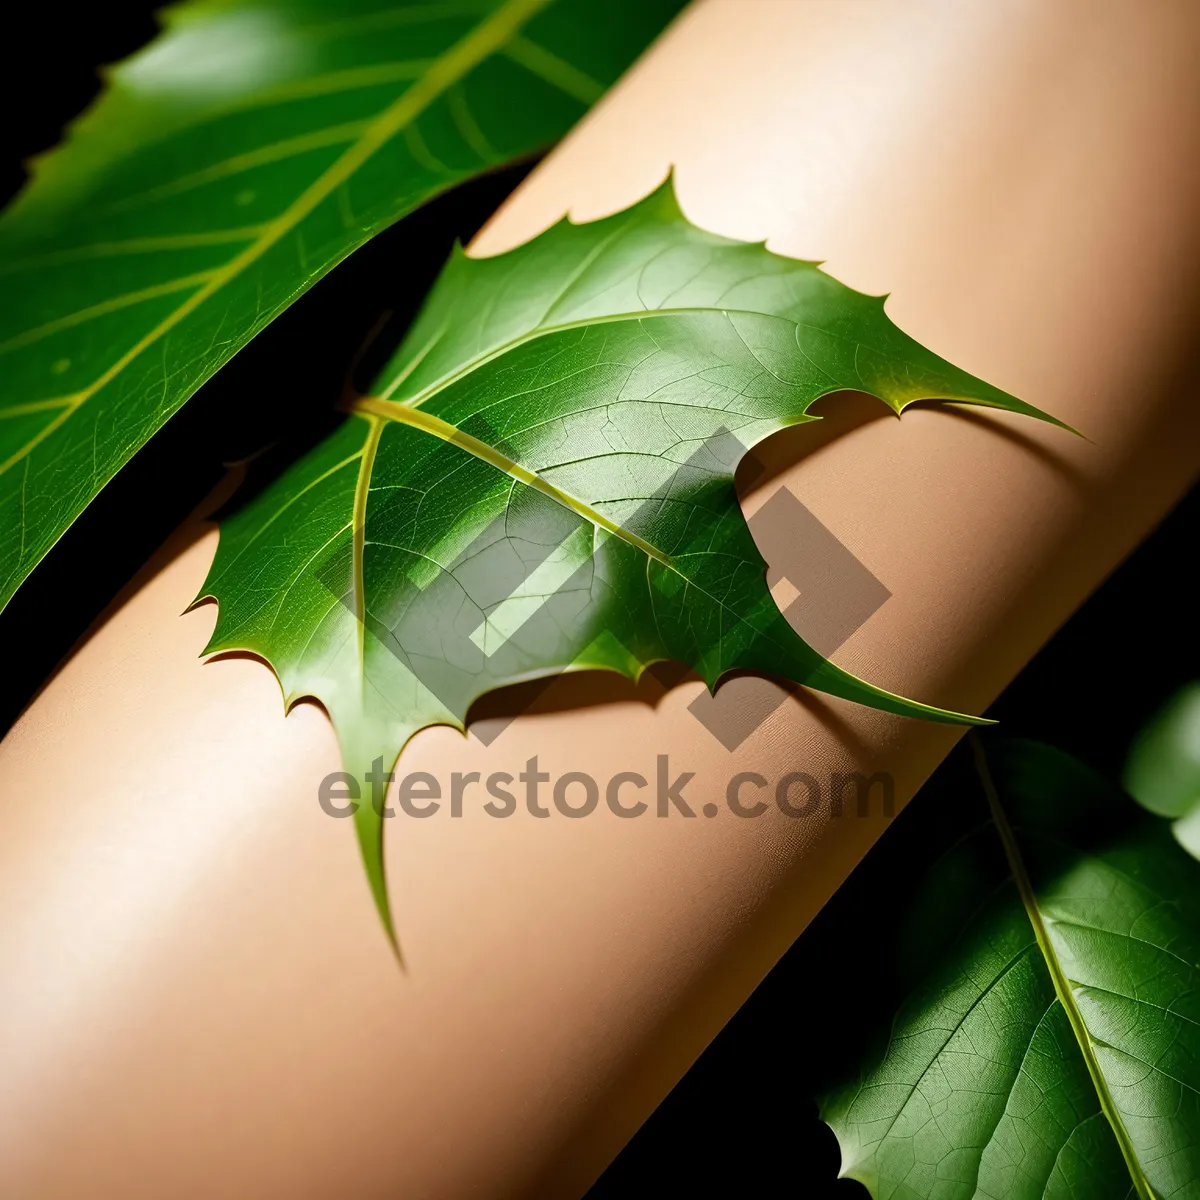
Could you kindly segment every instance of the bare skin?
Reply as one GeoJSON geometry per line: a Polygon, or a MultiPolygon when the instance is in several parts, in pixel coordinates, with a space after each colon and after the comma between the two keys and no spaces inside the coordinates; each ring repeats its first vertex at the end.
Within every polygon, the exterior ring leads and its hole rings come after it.
{"type": "MultiPolygon", "coordinates": [[[[726,752],[686,710],[701,685],[566,678],[490,747],[447,728],[425,731],[403,752],[399,772],[430,771],[449,794],[452,773],[520,772],[534,754],[547,773],[656,774],[656,756],[689,773],[688,805],[720,804],[717,819],[537,819],[523,808],[506,821],[484,815],[478,785],[464,793],[463,816],[389,822],[386,859],[407,969],[398,970],[371,905],[349,825],[320,811],[318,783],[340,763],[321,709],[302,703],[285,719],[273,676],[252,659],[198,660],[214,618],[210,607],[179,616],[204,578],[217,535],[198,523],[183,531],[67,663],[0,746],[0,1192],[25,1197],[579,1196],[869,848],[885,819],[731,815],[725,789],[733,774],[888,770],[906,801],[960,733],[805,694],[789,698],[737,752],[726,752]]],[[[938,705],[979,712],[1189,485],[1200,467],[1200,411],[1192,385],[1200,127],[1193,66],[1200,43],[1200,13],[1187,3],[906,5],[711,0],[696,7],[508,202],[473,247],[494,254],[537,233],[568,209],[580,220],[616,210],[645,194],[674,165],[682,207],[699,225],[811,259],[862,291],[889,292],[892,319],[944,356],[1084,430],[1088,441],[1026,420],[921,407],[898,421],[859,399],[825,403],[829,429],[793,431],[768,447],[771,472],[745,500],[748,513],[786,486],[886,584],[893,597],[838,651],[838,662],[873,682],[938,705]]]]}

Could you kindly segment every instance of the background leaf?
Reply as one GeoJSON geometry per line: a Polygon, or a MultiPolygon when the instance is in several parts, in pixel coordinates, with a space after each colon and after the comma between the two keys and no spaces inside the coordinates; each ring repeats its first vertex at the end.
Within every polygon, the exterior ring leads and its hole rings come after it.
{"type": "Polygon", "coordinates": [[[1125,788],[1149,811],[1174,820],[1173,830],[1178,841],[1196,858],[1200,858],[1200,683],[1192,683],[1179,690],[1139,733],[1131,745],[1124,773],[1125,788]]]}
{"type": "MultiPolygon", "coordinates": [[[[814,1098],[857,1075],[858,1064],[880,1062],[893,1016],[926,973],[948,919],[939,910],[958,901],[956,891],[942,897],[930,889],[924,870],[983,820],[981,791],[968,747],[960,744],[885,833],[593,1186],[588,1200],[620,1200],[655,1189],[663,1195],[802,1196],[806,1200],[867,1200],[868,1190],[853,1178],[837,1177],[842,1161],[834,1131],[820,1119],[814,1098]],[[921,892],[934,906],[920,938],[922,916],[911,898],[921,892]],[[866,1042],[872,1031],[881,1036],[872,1055],[866,1042]]],[[[1200,642],[1175,634],[1192,626],[1194,601],[1179,572],[1192,555],[1200,511],[1200,491],[1194,490],[1096,590],[986,711],[1004,729],[1067,749],[1109,778],[1119,778],[1133,731],[1150,719],[1163,698],[1200,676],[1200,642]],[[1095,651],[1129,629],[1159,635],[1166,648],[1124,657],[1120,687],[1112,685],[1112,657],[1095,651]],[[1099,695],[1103,704],[1078,702],[1099,695]]],[[[1137,820],[1137,809],[1126,802],[1117,809],[1137,820]]]]}
{"type": "Polygon", "coordinates": [[[561,136],[682,6],[682,0],[424,0],[420,2],[213,0],[171,10],[165,35],[111,73],[107,93],[72,131],[65,145],[37,162],[31,183],[0,220],[0,365],[0,607],[106,482],[196,389],[308,286],[376,232],[421,202],[472,175],[536,151],[561,136]]]}
{"type": "Polygon", "coordinates": [[[1143,813],[1086,766],[1044,745],[1016,742],[988,747],[981,784],[953,800],[979,815],[917,887],[907,909],[906,933],[893,944],[892,967],[911,989],[883,1049],[868,1058],[859,1079],[827,1096],[822,1110],[841,1143],[844,1174],[864,1182],[875,1197],[1149,1197],[1200,1196],[1200,872],[1161,822],[1143,813]]]}
{"type": "MultiPolygon", "coordinates": [[[[669,182],[635,207],[604,220],[578,226],[565,221],[511,254],[480,260],[456,253],[398,352],[343,427],[223,526],[220,547],[202,594],[221,603],[210,650],[252,650],[274,665],[288,701],[317,696],[333,716],[348,769],[361,779],[374,759],[390,765],[413,732],[437,722],[461,728],[472,701],[494,687],[569,669],[602,668],[635,676],[650,663],[671,658],[694,667],[711,687],[731,668],[754,669],[907,716],[953,721],[970,719],[894,696],[836,668],[796,636],[769,594],[765,568],[740,510],[733,475],[744,450],[783,427],[815,419],[807,410],[819,396],[845,389],[868,390],[898,411],[920,397],[946,397],[1040,416],[1037,410],[951,366],[907,337],[884,314],[883,299],[854,292],[811,265],[699,230],[682,217],[669,182]]],[[[364,801],[355,815],[376,900],[387,920],[379,815],[364,801]]]]}

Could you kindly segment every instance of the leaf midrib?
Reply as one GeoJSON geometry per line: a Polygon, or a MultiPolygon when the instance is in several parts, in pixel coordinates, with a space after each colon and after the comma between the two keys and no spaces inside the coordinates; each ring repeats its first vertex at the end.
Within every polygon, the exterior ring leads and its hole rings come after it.
{"type": "MultiPolygon", "coordinates": [[[[373,425],[379,418],[414,427],[455,445],[504,473],[538,491],[662,565],[740,624],[748,624],[745,617],[702,587],[661,550],[609,519],[588,503],[559,488],[458,427],[420,408],[420,404],[515,348],[557,332],[603,324],[697,315],[741,316],[783,321],[798,333],[804,324],[786,316],[741,309],[709,307],[648,309],[581,319],[552,326],[538,326],[474,358],[405,401],[391,400],[386,389],[382,396],[351,396],[342,407],[373,425]]],[[[365,508],[372,465],[365,457],[360,467],[358,496],[361,490],[362,508],[357,514],[365,531],[365,508]]],[[[822,395],[846,388],[827,372],[821,371],[831,383],[827,389],[815,393],[792,423],[804,421],[807,408],[822,395]]],[[[918,711],[932,719],[974,720],[957,713],[921,704],[918,711]]],[[[742,338],[743,345],[763,370],[786,386],[797,386],[777,376],[742,338]]],[[[361,597],[361,575],[355,579],[356,601],[361,597]]],[[[421,351],[422,358],[436,342],[436,338],[421,351]]],[[[872,688],[879,696],[891,696],[888,692],[872,688]]],[[[761,628],[755,631],[775,641],[761,628]]],[[[362,571],[361,553],[356,568],[362,571]]],[[[862,680],[855,681],[869,688],[862,680]]]]}
{"type": "MultiPolygon", "coordinates": [[[[360,610],[364,618],[366,605],[364,567],[366,510],[375,456],[384,420],[410,426],[454,445],[512,478],[538,491],[647,556],[647,570],[651,561],[656,561],[731,617],[736,623],[750,625],[746,617],[688,575],[664,552],[611,520],[590,505],[547,481],[482,441],[428,412],[374,397],[359,397],[345,405],[347,410],[367,422],[369,428],[356,484],[353,525],[356,535],[352,564],[356,615],[360,610]]],[[[931,706],[917,705],[918,710],[932,717],[965,722],[975,719],[931,706]]],[[[360,620],[359,658],[365,655],[364,622],[360,620]]],[[[779,645],[768,631],[756,627],[757,633],[779,645]]]]}
{"type": "Polygon", "coordinates": [[[707,591],[688,575],[661,550],[605,516],[586,502],[559,488],[482,441],[427,411],[373,397],[359,397],[347,405],[347,409],[369,423],[368,434],[356,484],[353,521],[352,582],[359,628],[359,653],[364,681],[365,579],[364,572],[366,508],[374,462],[384,421],[407,425],[459,447],[476,458],[550,498],[665,567],[740,623],[746,623],[744,617],[718,597],[707,591]]]}
{"type": "Polygon", "coordinates": [[[365,659],[366,649],[365,536],[367,504],[376,457],[385,423],[377,416],[367,414],[368,431],[364,444],[356,480],[351,519],[351,583],[354,604],[353,611],[356,619],[357,641],[356,651],[358,659],[360,684],[365,689],[366,679],[365,659]]]}
{"type": "Polygon", "coordinates": [[[1157,1200],[1095,1053],[1094,1043],[1083,1014],[1079,1008],[1068,978],[1059,960],[1042,916],[1039,902],[1014,833],[1005,813],[980,739],[973,733],[969,735],[975,764],[994,824],[1002,844],[1011,874],[1052,981],[1056,996],[1068,1019],[1102,1110],[1114,1135],[1139,1200],[1157,1200]]]}
{"type": "Polygon", "coordinates": [[[262,233],[252,243],[212,275],[211,279],[168,315],[86,388],[62,397],[63,411],[0,465],[0,476],[24,459],[92,397],[104,388],[148,349],[272,248],[388,141],[484,59],[501,47],[552,0],[506,0],[485,20],[430,65],[428,70],[387,109],[367,125],[360,137],[277,217],[266,223],[262,233]]]}
{"type": "MultiPolygon", "coordinates": [[[[424,410],[371,397],[359,397],[348,407],[382,429],[383,420],[408,425],[454,445],[512,478],[536,490],[640,551],[695,585],[672,561],[669,555],[610,519],[586,502],[556,486],[480,439],[466,433],[458,427],[424,410]]],[[[369,481],[371,464],[365,458],[360,468],[360,486],[364,478],[369,481]]],[[[365,522],[365,496],[364,492],[362,518],[365,522]]],[[[356,520],[358,516],[358,495],[356,491],[356,520]]]]}
{"type": "MultiPolygon", "coordinates": [[[[371,422],[381,419],[411,426],[456,445],[522,483],[526,484],[640,551],[683,578],[690,586],[699,587],[662,551],[603,515],[593,506],[554,485],[453,424],[421,409],[420,405],[517,348],[552,335],[598,325],[687,316],[733,315],[781,320],[799,329],[799,324],[788,317],[745,310],[716,307],[687,307],[636,310],[588,317],[548,325],[540,324],[471,358],[460,367],[440,377],[406,400],[393,400],[390,395],[436,344],[436,336],[419,352],[414,363],[378,396],[356,396],[345,406],[371,422]]],[[[609,244],[611,237],[592,251],[567,285],[573,286],[584,266],[609,244]]],[[[778,378],[747,345],[747,349],[764,370],[778,378]]],[[[360,481],[369,476],[369,470],[360,470],[360,481]]],[[[836,388],[838,382],[823,372],[836,388]]],[[[559,304],[566,290],[554,299],[559,304]]],[[[361,516],[365,524],[365,507],[361,516]]]]}

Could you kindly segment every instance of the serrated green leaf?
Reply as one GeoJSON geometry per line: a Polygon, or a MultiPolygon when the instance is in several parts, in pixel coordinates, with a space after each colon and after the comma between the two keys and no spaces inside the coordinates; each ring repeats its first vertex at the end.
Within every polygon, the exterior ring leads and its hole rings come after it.
{"type": "MultiPolygon", "coordinates": [[[[360,777],[376,757],[390,765],[413,732],[437,722],[461,727],[471,702],[487,691],[523,679],[570,669],[601,668],[636,676],[649,663],[672,658],[694,667],[711,687],[733,668],[753,669],[906,716],[958,722],[972,718],[908,701],[865,683],[823,659],[794,633],[769,594],[764,566],[739,507],[732,473],[745,450],[785,426],[816,419],[808,410],[817,397],[844,389],[868,390],[898,411],[920,397],[943,397],[1041,416],[1037,410],[951,366],[904,335],[885,316],[883,299],[855,293],[812,265],[699,230],[682,217],[669,182],[631,210],[580,226],[564,221],[511,254],[480,260],[455,253],[403,345],[342,428],[225,525],[204,595],[219,600],[219,617],[209,650],[249,649],[273,664],[288,700],[316,695],[333,717],[348,768],[360,777]]],[[[365,802],[356,815],[367,868],[381,913],[387,920],[379,815],[365,802]]]]}
{"type": "Polygon", "coordinates": [[[168,11],[166,33],[111,73],[103,99],[74,127],[65,145],[37,162],[31,184],[0,219],[0,367],[0,608],[93,497],[191,394],[312,283],[378,231],[418,205],[466,178],[537,151],[560,137],[673,16],[684,0],[203,0],[168,11]]]}
{"type": "Polygon", "coordinates": [[[952,796],[954,807],[975,806],[980,819],[925,876],[908,901],[908,931],[895,940],[892,958],[910,996],[894,1019],[885,1050],[866,1061],[858,1078],[826,1098],[821,1108],[842,1146],[843,1174],[862,1181],[877,1200],[1011,1200],[1200,1197],[1200,869],[1175,843],[1164,823],[1146,814],[1084,765],[1044,745],[1016,742],[976,748],[980,776],[970,794],[952,796]]]}

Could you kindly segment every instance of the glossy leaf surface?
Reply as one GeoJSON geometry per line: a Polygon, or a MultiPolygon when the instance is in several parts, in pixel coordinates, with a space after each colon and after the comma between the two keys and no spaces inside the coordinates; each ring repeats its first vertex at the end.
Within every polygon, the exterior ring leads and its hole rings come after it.
{"type": "Polygon", "coordinates": [[[863,1182],[877,1200],[967,1200],[981,1197],[1110,1200],[1200,1196],[1200,867],[1176,844],[1166,823],[1145,813],[1091,770],[1057,750],[1033,743],[1003,743],[977,752],[981,773],[974,786],[951,799],[979,816],[906,899],[902,932],[889,928],[890,959],[909,992],[882,1050],[867,1059],[858,1078],[826,1099],[822,1112],[839,1138],[845,1174],[863,1182]]]}
{"type": "MultiPolygon", "coordinates": [[[[921,397],[943,397],[1037,415],[1036,410],[955,368],[903,334],[885,315],[883,299],[855,293],[812,265],[702,231],[682,217],[670,182],[629,210],[590,224],[561,223],[510,254],[482,260],[456,253],[396,355],[339,431],[226,524],[205,593],[221,603],[211,650],[250,649],[274,665],[289,702],[307,694],[322,699],[337,727],[348,769],[360,778],[378,756],[390,765],[413,732],[434,723],[462,726],[472,700],[495,687],[568,669],[603,668],[635,676],[649,663],[672,658],[695,668],[711,686],[734,667],[760,671],[906,716],[953,721],[969,719],[891,695],[840,670],[807,646],[779,613],[738,502],[733,472],[746,449],[783,427],[817,419],[807,412],[817,397],[848,388],[870,392],[898,411],[921,397]]],[[[386,912],[378,814],[363,802],[357,824],[378,904],[386,912]]]]}
{"type": "Polygon", "coordinates": [[[1131,746],[1124,773],[1124,786],[1147,810],[1174,820],[1173,828],[1176,838],[1195,857],[1200,859],[1200,684],[1194,683],[1180,689],[1139,733],[1131,746]]]}
{"type": "Polygon", "coordinates": [[[673,16],[682,0],[212,0],[171,9],[163,36],[111,73],[104,96],[71,131],[64,145],[36,163],[32,181],[0,221],[0,608],[98,491],[196,389],[312,283],[371,236],[417,205],[468,177],[542,149],[563,134],[673,16]]]}

